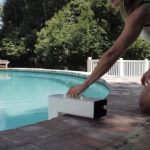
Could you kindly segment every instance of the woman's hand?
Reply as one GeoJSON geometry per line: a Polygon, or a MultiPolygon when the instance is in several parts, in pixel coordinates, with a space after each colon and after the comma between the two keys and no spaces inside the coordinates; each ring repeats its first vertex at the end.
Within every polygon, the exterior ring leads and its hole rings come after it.
{"type": "Polygon", "coordinates": [[[149,80],[150,82],[150,68],[148,71],[144,73],[141,79],[141,84],[145,86],[150,83],[149,80]]]}
{"type": "Polygon", "coordinates": [[[87,88],[84,84],[80,84],[80,85],[70,87],[69,91],[67,92],[67,96],[68,95],[73,98],[76,98],[85,91],[88,87],[87,88]]]}

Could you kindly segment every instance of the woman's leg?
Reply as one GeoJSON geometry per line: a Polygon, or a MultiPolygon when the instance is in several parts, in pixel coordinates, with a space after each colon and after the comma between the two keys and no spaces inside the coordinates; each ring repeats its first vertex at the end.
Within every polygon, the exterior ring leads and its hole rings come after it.
{"type": "Polygon", "coordinates": [[[142,112],[149,113],[150,113],[150,84],[147,85],[147,87],[146,85],[140,95],[139,100],[139,105],[142,111],[142,112]]]}

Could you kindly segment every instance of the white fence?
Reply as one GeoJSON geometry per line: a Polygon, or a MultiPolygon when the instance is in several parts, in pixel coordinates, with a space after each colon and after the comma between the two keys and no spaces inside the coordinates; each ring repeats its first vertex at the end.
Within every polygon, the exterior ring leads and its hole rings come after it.
{"type": "MultiPolygon", "coordinates": [[[[120,58],[111,68],[105,75],[116,76],[142,76],[144,72],[146,72],[150,67],[150,61],[147,60],[149,59],[141,60],[123,60],[123,58],[120,58]]],[[[91,57],[88,57],[87,64],[87,72],[92,72],[95,68],[97,65],[99,61],[98,59],[93,59],[93,61],[91,57]]]]}

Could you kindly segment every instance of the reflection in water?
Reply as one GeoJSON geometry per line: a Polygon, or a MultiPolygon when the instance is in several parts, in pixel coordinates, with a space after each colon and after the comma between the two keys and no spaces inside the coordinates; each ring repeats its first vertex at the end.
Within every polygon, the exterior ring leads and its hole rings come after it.
{"type": "Polygon", "coordinates": [[[0,74],[0,80],[6,80],[10,79],[9,75],[7,74],[0,74]]]}
{"type": "Polygon", "coordinates": [[[15,116],[11,116],[10,113],[9,115],[5,109],[0,109],[0,131],[2,131],[10,129],[14,129],[18,127],[30,124],[33,124],[41,121],[46,120],[48,119],[48,115],[47,111],[49,111],[44,109],[44,108],[39,109],[33,110],[33,112],[28,111],[23,113],[24,114],[19,114],[15,116]]]}

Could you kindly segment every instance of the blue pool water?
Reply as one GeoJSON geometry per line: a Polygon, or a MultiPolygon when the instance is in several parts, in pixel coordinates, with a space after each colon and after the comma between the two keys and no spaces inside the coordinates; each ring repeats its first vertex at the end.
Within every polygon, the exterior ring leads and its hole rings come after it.
{"type": "MultiPolygon", "coordinates": [[[[68,90],[70,86],[76,85],[82,83],[85,79],[74,77],[64,75],[40,73],[25,72],[7,71],[0,71],[0,131],[17,128],[18,127],[43,121],[48,119],[48,97],[49,95],[60,94],[65,94],[68,90]]],[[[85,96],[90,97],[96,97],[103,98],[107,96],[109,92],[109,90],[105,87],[95,83],[84,93],[85,96]]]]}

